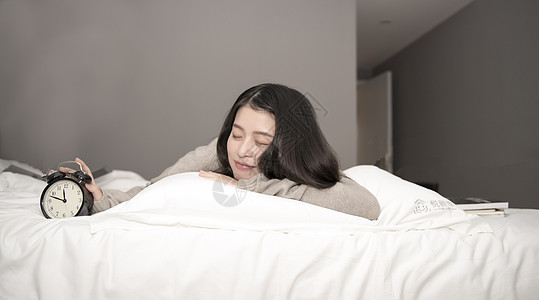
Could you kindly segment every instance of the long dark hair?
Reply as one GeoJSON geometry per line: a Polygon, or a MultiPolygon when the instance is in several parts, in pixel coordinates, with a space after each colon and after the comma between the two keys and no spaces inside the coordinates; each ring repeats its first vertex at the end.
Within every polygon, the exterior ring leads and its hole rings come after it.
{"type": "Polygon", "coordinates": [[[225,119],[218,138],[217,151],[220,167],[219,172],[229,176],[234,176],[228,160],[227,143],[238,110],[248,104],[252,109],[271,113],[275,119],[275,134],[272,142],[259,158],[257,167],[269,179],[282,179],[286,178],[300,184],[305,184],[318,188],[327,188],[332,186],[340,180],[338,160],[333,150],[325,138],[317,122],[313,107],[307,98],[297,90],[289,88],[283,85],[267,83],[251,87],[240,95],[230,110],[225,119]]]}

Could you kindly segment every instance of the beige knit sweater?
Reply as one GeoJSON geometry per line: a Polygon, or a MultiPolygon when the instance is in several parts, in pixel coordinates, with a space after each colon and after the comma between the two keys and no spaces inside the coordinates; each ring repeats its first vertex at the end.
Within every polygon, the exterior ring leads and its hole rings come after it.
{"type": "MultiPolygon", "coordinates": [[[[319,189],[309,186],[296,183],[287,179],[268,179],[263,174],[259,174],[247,180],[242,179],[238,181],[238,187],[250,191],[302,201],[334,210],[370,219],[377,219],[380,213],[380,206],[375,197],[365,188],[343,174],[340,181],[330,188],[324,189],[319,189]]],[[[150,185],[170,175],[186,172],[197,172],[201,170],[214,171],[218,170],[218,162],[216,152],[217,139],[213,139],[208,145],[199,147],[179,159],[175,164],[168,168],[160,175],[150,181],[150,185]]],[[[95,202],[92,213],[103,211],[132,198],[146,187],[135,187],[126,192],[114,190],[103,190],[103,199],[95,202]]]]}

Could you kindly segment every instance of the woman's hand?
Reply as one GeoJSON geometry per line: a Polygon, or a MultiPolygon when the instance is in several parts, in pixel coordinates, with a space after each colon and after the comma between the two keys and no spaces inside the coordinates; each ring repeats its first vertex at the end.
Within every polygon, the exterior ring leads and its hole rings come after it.
{"type": "Polygon", "coordinates": [[[90,169],[80,158],[76,158],[75,161],[79,163],[81,166],[83,171],[90,176],[92,180],[91,183],[85,183],[85,187],[87,188],[89,192],[91,192],[94,198],[94,201],[98,201],[102,199],[103,197],[103,193],[101,189],[96,185],[93,175],[90,169]]]}
{"type": "Polygon", "coordinates": [[[198,176],[208,179],[221,182],[222,183],[236,187],[238,183],[239,182],[235,179],[231,177],[221,174],[213,172],[205,171],[200,171],[198,176]]]}

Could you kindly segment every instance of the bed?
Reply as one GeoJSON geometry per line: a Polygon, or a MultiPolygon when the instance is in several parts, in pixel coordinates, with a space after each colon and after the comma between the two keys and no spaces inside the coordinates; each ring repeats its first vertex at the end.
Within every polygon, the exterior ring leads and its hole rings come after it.
{"type": "MultiPolygon", "coordinates": [[[[243,191],[198,177],[196,173],[185,173],[168,177],[148,187],[131,200],[104,212],[90,216],[53,220],[42,217],[38,201],[45,182],[26,174],[11,171],[4,166],[13,162],[1,160],[4,165],[0,174],[0,299],[536,299],[539,293],[539,210],[508,209],[506,215],[478,217],[465,213],[439,194],[406,181],[373,166],[356,166],[344,172],[371,191],[379,200],[382,210],[379,220],[372,221],[300,202],[243,191]],[[234,205],[223,205],[222,199],[239,199],[234,205]]],[[[133,186],[146,184],[146,180],[134,172],[115,170],[96,179],[102,188],[126,190],[133,186]]]]}

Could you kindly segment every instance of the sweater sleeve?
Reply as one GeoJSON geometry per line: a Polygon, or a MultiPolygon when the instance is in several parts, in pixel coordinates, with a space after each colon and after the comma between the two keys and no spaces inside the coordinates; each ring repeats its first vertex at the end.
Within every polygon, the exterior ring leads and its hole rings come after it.
{"type": "Polygon", "coordinates": [[[150,183],[145,186],[140,186],[134,187],[126,192],[115,190],[104,190],[102,199],[95,202],[91,213],[95,213],[103,211],[128,200],[132,198],[146,187],[170,175],[187,172],[197,172],[201,170],[214,171],[218,170],[218,162],[216,150],[217,138],[214,138],[208,145],[199,147],[183,156],[173,165],[166,169],[158,176],[150,180],[150,183]]]}
{"type": "Polygon", "coordinates": [[[305,185],[299,184],[287,179],[268,179],[262,174],[258,174],[250,179],[238,181],[238,187],[247,190],[301,201],[345,213],[354,215],[372,220],[377,219],[380,213],[380,207],[376,198],[366,189],[353,180],[343,174],[340,181],[330,188],[320,189],[305,185]]]}

